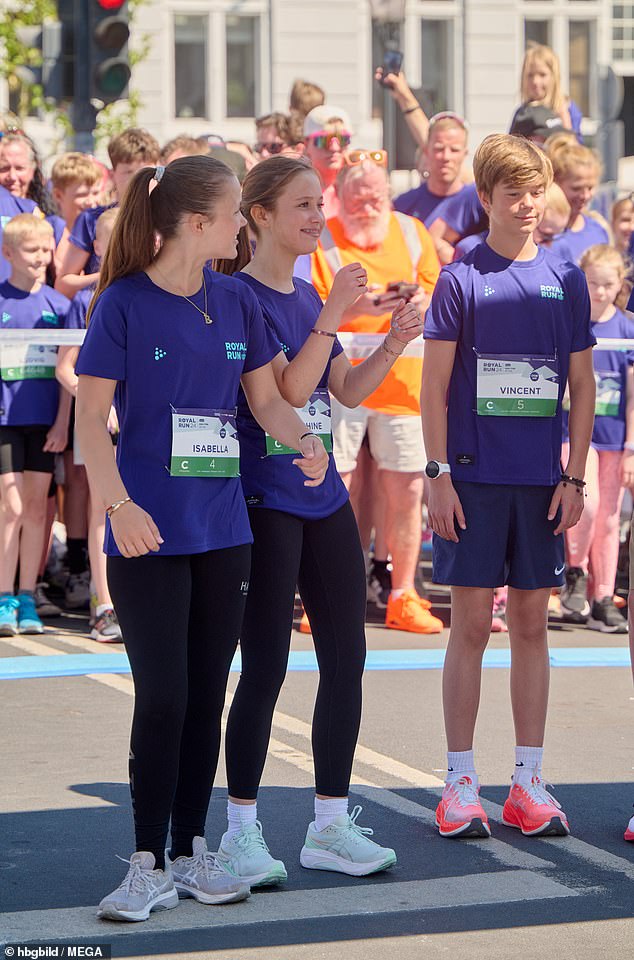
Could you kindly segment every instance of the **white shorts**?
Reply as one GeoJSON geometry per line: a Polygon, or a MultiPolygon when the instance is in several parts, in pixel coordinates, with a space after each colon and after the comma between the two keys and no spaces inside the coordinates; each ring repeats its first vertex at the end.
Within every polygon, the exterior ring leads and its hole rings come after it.
{"type": "Polygon", "coordinates": [[[344,407],[333,396],[332,401],[333,449],[337,469],[341,473],[348,473],[356,468],[358,455],[367,431],[370,452],[379,469],[407,473],[423,473],[426,463],[421,420],[418,415],[392,415],[378,412],[362,406],[352,409],[344,407]]]}

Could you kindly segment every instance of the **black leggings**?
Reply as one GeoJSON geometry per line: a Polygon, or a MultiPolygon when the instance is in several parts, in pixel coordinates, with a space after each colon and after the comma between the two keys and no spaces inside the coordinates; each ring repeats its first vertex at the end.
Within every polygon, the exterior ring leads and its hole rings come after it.
{"type": "Polygon", "coordinates": [[[137,849],[151,851],[161,866],[171,817],[172,855],[191,855],[191,839],[203,832],[219,754],[222,712],[230,666],[239,636],[249,578],[250,548],[249,544],[200,554],[133,558],[108,557],[108,582],[129,658],[135,686],[135,699],[130,748],[130,779],[137,849]]]}
{"type": "Polygon", "coordinates": [[[249,516],[254,537],[250,584],[241,639],[242,671],[229,716],[226,738],[226,762],[230,795],[242,799],[256,799],[266,757],[274,709],[286,673],[292,625],[296,583],[311,624],[320,674],[312,728],[312,743],[317,794],[335,797],[347,796],[361,715],[362,679],[365,657],[365,618],[366,586],[364,560],[354,515],[349,502],[332,515],[320,520],[305,520],[282,512],[263,508],[251,508],[249,516]]]}

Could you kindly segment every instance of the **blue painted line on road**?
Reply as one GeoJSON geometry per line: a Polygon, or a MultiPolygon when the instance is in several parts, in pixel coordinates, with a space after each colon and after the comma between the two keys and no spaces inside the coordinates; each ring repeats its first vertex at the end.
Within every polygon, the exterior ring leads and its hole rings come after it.
{"type": "MultiPolygon", "coordinates": [[[[130,674],[130,667],[126,653],[108,654],[61,654],[46,656],[25,656],[0,658],[0,680],[73,676],[104,673],[111,674],[130,674]]],[[[430,670],[442,668],[445,654],[444,649],[414,649],[410,650],[368,650],[365,669],[374,671],[415,670],[430,670]]],[[[629,647],[551,648],[550,653],[551,667],[630,667],[629,647]]],[[[295,671],[313,672],[317,670],[317,662],[313,651],[291,651],[288,670],[295,671]]],[[[484,653],[484,668],[508,668],[510,664],[510,651],[506,649],[489,649],[484,653]]],[[[232,671],[240,672],[240,657],[238,653],[232,664],[232,671]]]]}

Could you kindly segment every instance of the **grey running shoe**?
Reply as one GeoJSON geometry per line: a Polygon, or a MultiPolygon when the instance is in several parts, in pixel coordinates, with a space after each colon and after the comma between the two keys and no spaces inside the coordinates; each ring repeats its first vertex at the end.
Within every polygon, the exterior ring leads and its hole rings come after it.
{"type": "Polygon", "coordinates": [[[363,876],[384,870],[396,864],[397,858],[393,849],[382,847],[370,838],[373,833],[372,828],[360,827],[356,821],[363,807],[359,805],[354,807],[352,813],[338,816],[332,823],[320,831],[316,830],[314,822],[309,824],[305,842],[300,854],[300,863],[305,868],[345,873],[352,876],[363,876]]]}
{"type": "Polygon", "coordinates": [[[560,599],[562,619],[567,622],[581,624],[585,624],[590,614],[590,605],[587,598],[588,575],[579,567],[569,567],[566,571],[564,585],[561,589],[560,599]]]}
{"type": "Polygon", "coordinates": [[[115,643],[122,642],[122,632],[115,613],[113,609],[106,609],[100,616],[96,618],[91,630],[91,637],[99,642],[108,643],[115,643]]]}
{"type": "Polygon", "coordinates": [[[628,632],[628,625],[626,620],[616,606],[612,597],[607,596],[598,601],[593,601],[590,618],[587,625],[604,633],[620,634],[624,634],[628,632]]]}
{"type": "Polygon", "coordinates": [[[83,573],[79,574],[70,574],[65,589],[65,600],[66,606],[70,609],[83,609],[89,607],[90,599],[90,575],[87,570],[83,573]]]}
{"type": "Polygon", "coordinates": [[[130,867],[122,883],[99,903],[98,916],[103,919],[130,921],[142,921],[147,919],[153,910],[171,909],[178,905],[178,897],[169,865],[167,863],[165,870],[155,869],[155,859],[153,853],[142,851],[133,854],[128,862],[130,867]]]}
{"type": "Polygon", "coordinates": [[[34,597],[37,615],[41,617],[57,617],[61,616],[61,608],[51,601],[45,592],[48,585],[46,582],[38,582],[34,592],[34,597]]]}
{"type": "Polygon", "coordinates": [[[209,852],[204,837],[193,837],[193,857],[177,857],[171,865],[175,888],[180,898],[191,897],[204,904],[220,904],[240,901],[249,897],[251,887],[242,879],[231,874],[215,853],[209,852]]]}

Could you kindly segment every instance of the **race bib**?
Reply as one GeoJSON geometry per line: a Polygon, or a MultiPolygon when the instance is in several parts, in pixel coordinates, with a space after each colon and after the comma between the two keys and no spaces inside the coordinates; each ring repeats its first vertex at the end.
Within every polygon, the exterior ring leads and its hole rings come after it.
{"type": "MultiPolygon", "coordinates": [[[[330,396],[327,389],[321,388],[314,392],[310,399],[303,408],[297,408],[296,411],[304,423],[306,430],[319,436],[327,452],[332,452],[331,418],[331,405],[330,396]]],[[[297,450],[286,446],[266,433],[266,449],[267,455],[286,454],[298,454],[297,450]]]]}
{"type": "Polygon", "coordinates": [[[596,390],[595,411],[595,416],[603,416],[618,417],[621,403],[621,380],[618,374],[613,372],[607,372],[603,373],[595,371],[596,390]]]}
{"type": "Polygon", "coordinates": [[[526,357],[518,355],[503,355],[477,354],[477,396],[476,411],[480,416],[552,417],[556,415],[559,392],[558,362],[556,357],[526,357]]]}
{"type": "Polygon", "coordinates": [[[172,444],[170,468],[170,475],[181,477],[216,477],[231,478],[239,476],[239,466],[240,450],[237,432],[235,411],[194,409],[172,409],[172,444]]]}
{"type": "Polygon", "coordinates": [[[0,375],[4,381],[13,381],[33,379],[54,379],[57,355],[57,347],[53,345],[18,343],[2,346],[0,352],[0,375]]]}

